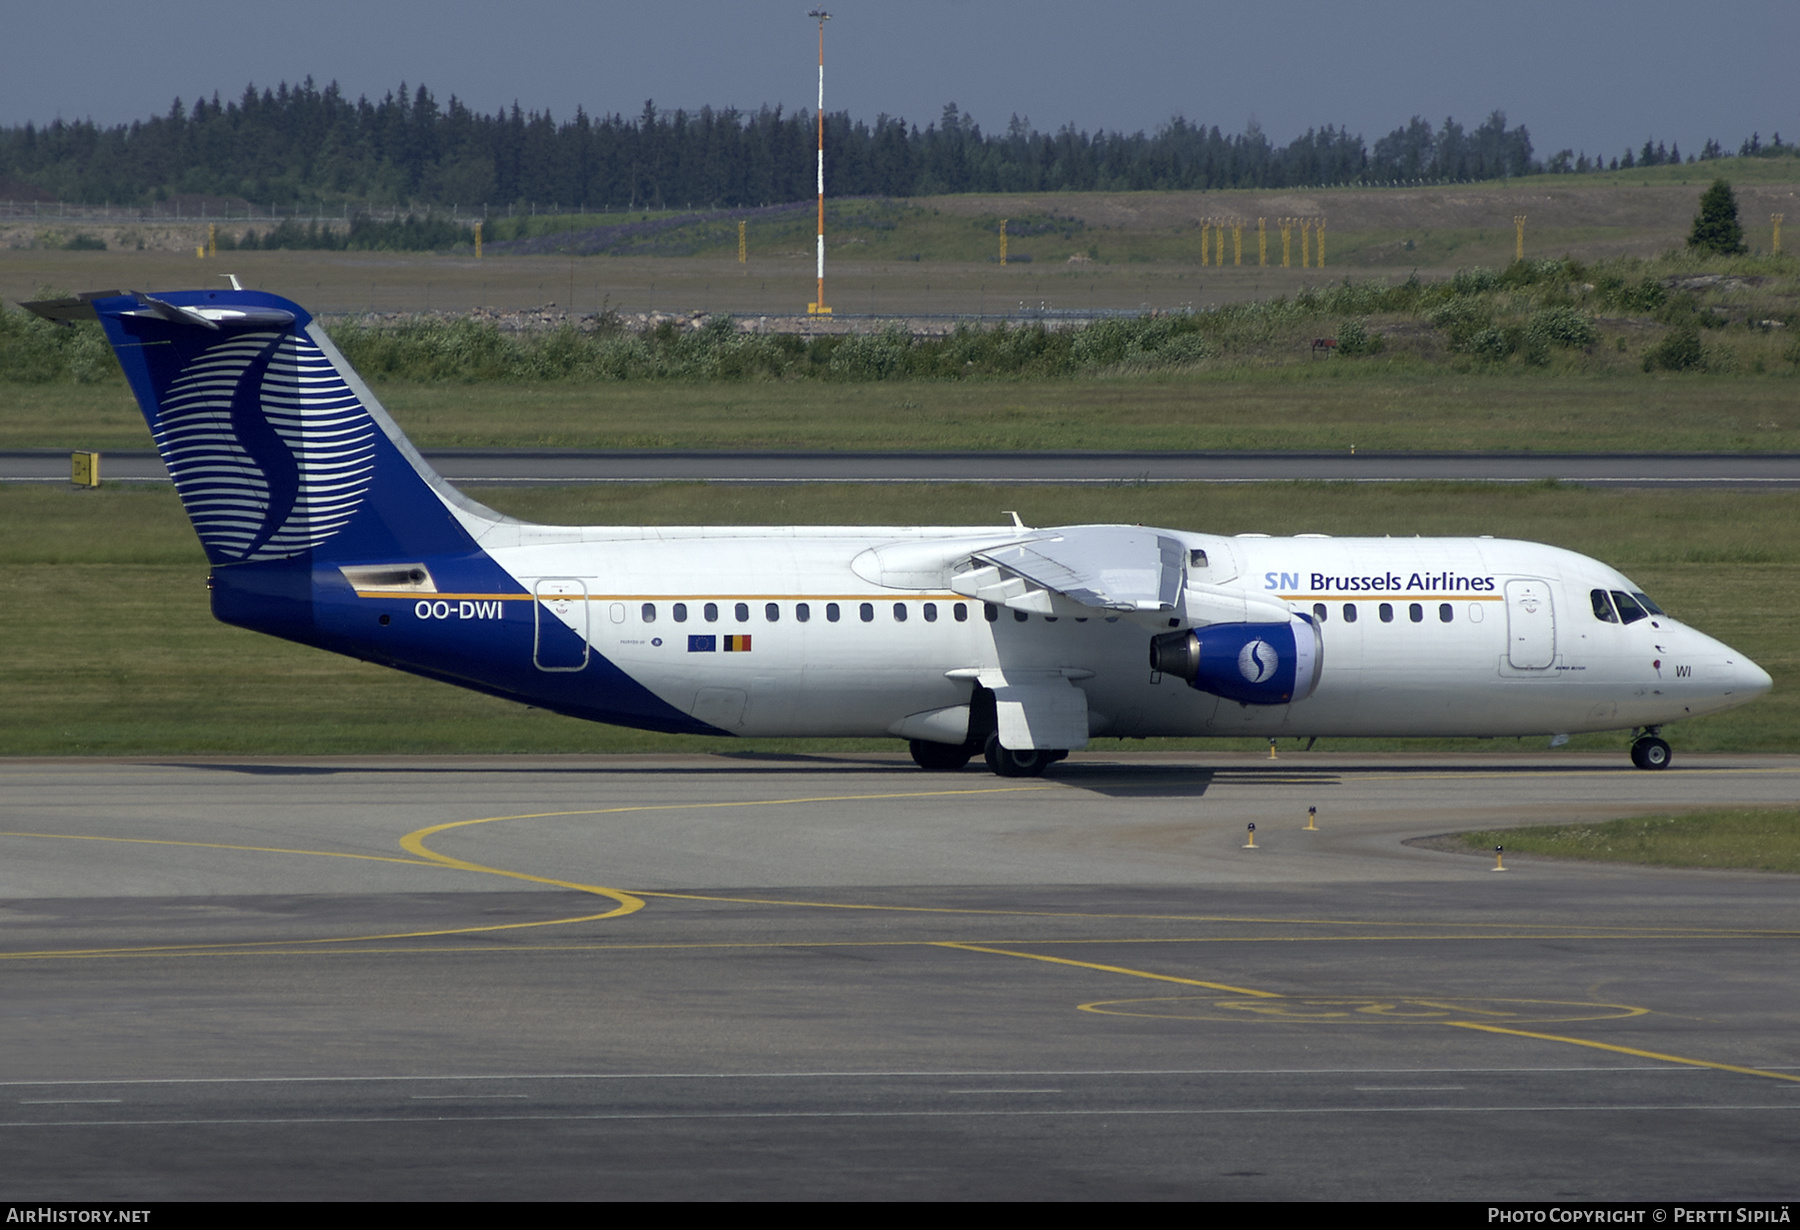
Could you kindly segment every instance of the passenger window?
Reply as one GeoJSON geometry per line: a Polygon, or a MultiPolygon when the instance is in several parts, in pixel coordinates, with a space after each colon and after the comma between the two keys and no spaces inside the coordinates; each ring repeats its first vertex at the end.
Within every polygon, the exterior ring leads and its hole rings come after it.
{"type": "Polygon", "coordinates": [[[829,622],[840,622],[840,605],[834,602],[826,605],[826,617],[829,622]]]}
{"type": "Polygon", "coordinates": [[[928,602],[923,605],[922,613],[927,622],[936,622],[938,615],[937,607],[935,603],[928,602]]]}
{"type": "Polygon", "coordinates": [[[709,602],[704,605],[703,612],[704,619],[708,622],[717,622],[719,618],[719,608],[717,603],[709,602]]]}
{"type": "Polygon", "coordinates": [[[1315,603],[1313,606],[1313,613],[1316,620],[1320,623],[1326,622],[1328,615],[1328,611],[1325,603],[1315,603]]]}
{"type": "Polygon", "coordinates": [[[688,615],[688,609],[686,603],[677,603],[673,604],[672,612],[674,621],[679,623],[687,621],[688,615]]]}
{"type": "Polygon", "coordinates": [[[1409,604],[1409,617],[1412,623],[1421,623],[1424,617],[1422,605],[1418,603],[1409,604]]]}
{"type": "Polygon", "coordinates": [[[859,615],[862,622],[872,622],[874,618],[874,609],[873,604],[865,602],[860,604],[859,615]]]}
{"type": "Polygon", "coordinates": [[[954,605],[953,610],[954,619],[958,622],[966,622],[968,617],[967,604],[959,602],[954,605]]]}
{"type": "Polygon", "coordinates": [[[1628,594],[1618,591],[1613,591],[1612,595],[1623,623],[1629,624],[1648,617],[1648,613],[1628,594]]]}
{"type": "Polygon", "coordinates": [[[765,617],[767,622],[778,622],[780,615],[779,604],[772,602],[765,604],[765,617]]]}
{"type": "Polygon", "coordinates": [[[1013,610],[1013,616],[1016,622],[1026,622],[1029,617],[1027,612],[1018,610],[1013,610]]]}
{"type": "Polygon", "coordinates": [[[657,617],[656,604],[647,602],[642,604],[641,615],[643,622],[648,623],[654,623],[657,617]]]}
{"type": "Polygon", "coordinates": [[[741,623],[748,622],[750,616],[748,603],[739,602],[734,605],[734,613],[736,621],[741,623]]]}
{"type": "Polygon", "coordinates": [[[795,613],[796,620],[803,623],[810,621],[810,607],[808,603],[801,602],[796,604],[795,613]]]}
{"type": "Polygon", "coordinates": [[[1604,622],[1615,623],[1619,622],[1610,601],[1606,590],[1596,588],[1590,591],[1590,601],[1595,618],[1604,622]]]}
{"type": "Polygon", "coordinates": [[[1439,606],[1439,616],[1440,622],[1447,623],[1452,622],[1453,618],[1453,608],[1451,603],[1441,603],[1439,606]]]}
{"type": "Polygon", "coordinates": [[[1388,603],[1381,603],[1379,607],[1379,617],[1382,623],[1391,623],[1394,617],[1394,613],[1392,605],[1388,603]]]}
{"type": "Polygon", "coordinates": [[[1353,623],[1357,621],[1358,617],[1358,611],[1355,603],[1344,603],[1342,613],[1343,618],[1346,623],[1353,623]]]}
{"type": "Polygon", "coordinates": [[[998,621],[998,608],[996,604],[983,602],[985,621],[992,623],[998,621]]]}
{"type": "Polygon", "coordinates": [[[893,615],[896,622],[905,622],[909,616],[905,602],[895,602],[893,605],[893,615]]]}
{"type": "Polygon", "coordinates": [[[1204,549],[1190,549],[1189,556],[1190,568],[1205,568],[1209,566],[1207,554],[1204,549]]]}

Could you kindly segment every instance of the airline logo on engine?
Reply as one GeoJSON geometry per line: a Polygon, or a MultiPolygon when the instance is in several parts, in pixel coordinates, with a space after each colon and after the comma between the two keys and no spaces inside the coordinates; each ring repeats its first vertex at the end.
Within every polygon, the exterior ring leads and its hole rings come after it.
{"type": "Polygon", "coordinates": [[[1304,589],[1317,593],[1492,592],[1498,587],[1493,575],[1468,575],[1450,571],[1431,573],[1414,572],[1404,575],[1393,572],[1372,575],[1346,576],[1317,572],[1305,573],[1268,571],[1264,575],[1265,589],[1290,593],[1304,589]]]}
{"type": "Polygon", "coordinates": [[[1258,639],[1245,644],[1238,656],[1238,668],[1244,679],[1253,684],[1263,683],[1274,675],[1280,664],[1279,654],[1268,642],[1258,639]]]}

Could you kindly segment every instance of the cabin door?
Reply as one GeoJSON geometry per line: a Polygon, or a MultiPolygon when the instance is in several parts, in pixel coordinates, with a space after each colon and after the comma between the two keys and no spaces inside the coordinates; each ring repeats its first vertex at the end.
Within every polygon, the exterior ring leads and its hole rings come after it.
{"type": "Polygon", "coordinates": [[[589,654],[589,602],[585,582],[579,578],[541,578],[534,584],[534,663],[539,670],[550,672],[582,670],[587,666],[589,654]]]}
{"type": "Polygon", "coordinates": [[[1534,579],[1514,579],[1507,582],[1505,587],[1508,627],[1508,664],[1516,669],[1537,670],[1549,668],[1555,660],[1556,638],[1554,612],[1550,584],[1534,579]]]}

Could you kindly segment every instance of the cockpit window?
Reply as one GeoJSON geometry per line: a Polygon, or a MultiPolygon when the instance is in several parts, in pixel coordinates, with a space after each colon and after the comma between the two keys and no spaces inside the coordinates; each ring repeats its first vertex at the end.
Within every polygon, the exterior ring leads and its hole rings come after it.
{"type": "Polygon", "coordinates": [[[1610,600],[1607,591],[1597,588],[1590,591],[1590,597],[1593,611],[1595,618],[1604,622],[1619,623],[1618,617],[1614,611],[1610,600]]]}
{"type": "Polygon", "coordinates": [[[1648,613],[1629,594],[1619,591],[1613,591],[1612,596],[1623,623],[1630,624],[1642,619],[1648,618],[1648,613]]]}
{"type": "Polygon", "coordinates": [[[1637,591],[1632,591],[1632,595],[1642,607],[1652,615],[1666,615],[1666,613],[1645,594],[1637,591]]]}

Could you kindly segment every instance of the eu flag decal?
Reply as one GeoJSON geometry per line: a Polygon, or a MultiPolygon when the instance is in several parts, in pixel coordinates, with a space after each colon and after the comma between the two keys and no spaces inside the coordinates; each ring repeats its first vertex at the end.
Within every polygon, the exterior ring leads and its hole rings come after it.
{"type": "Polygon", "coordinates": [[[743,635],[728,635],[724,637],[724,652],[751,652],[752,638],[748,633],[743,635]]]}
{"type": "Polygon", "coordinates": [[[709,635],[689,635],[687,639],[687,646],[688,652],[717,652],[717,636],[709,635]]]}

